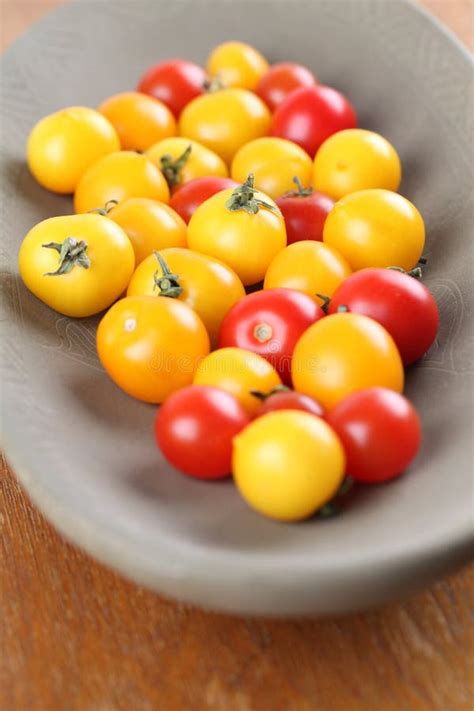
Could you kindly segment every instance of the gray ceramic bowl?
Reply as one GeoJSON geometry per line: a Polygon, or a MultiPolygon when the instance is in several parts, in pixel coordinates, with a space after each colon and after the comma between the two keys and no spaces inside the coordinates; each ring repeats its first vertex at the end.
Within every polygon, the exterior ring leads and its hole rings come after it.
{"type": "Polygon", "coordinates": [[[3,382],[4,440],[8,458],[24,487],[59,530],[93,555],[138,581],[167,595],[204,606],[241,613],[304,614],[354,609],[402,594],[467,560],[471,533],[472,399],[472,258],[470,58],[464,49],[426,14],[404,0],[281,0],[174,0],[95,1],[69,3],[49,15],[12,46],[2,59],[2,226],[4,253],[3,382]],[[429,355],[409,372],[407,392],[421,411],[425,435],[423,451],[406,476],[391,484],[365,490],[342,517],[287,526],[254,515],[229,483],[207,484],[191,480],[170,469],[156,451],[151,431],[155,409],[131,400],[114,386],[97,362],[94,339],[96,320],[72,321],[49,310],[26,291],[17,275],[16,254],[23,235],[40,219],[72,211],[70,201],[45,192],[31,178],[24,162],[25,140],[33,123],[49,112],[71,104],[97,105],[105,96],[135,85],[142,71],[157,60],[180,55],[203,63],[210,48],[227,38],[238,38],[256,45],[272,60],[294,60],[309,65],[324,82],[343,90],[356,105],[362,126],[384,133],[400,151],[404,168],[402,192],[417,204],[428,227],[426,282],[439,300],[442,322],[439,338],[429,355]]]}

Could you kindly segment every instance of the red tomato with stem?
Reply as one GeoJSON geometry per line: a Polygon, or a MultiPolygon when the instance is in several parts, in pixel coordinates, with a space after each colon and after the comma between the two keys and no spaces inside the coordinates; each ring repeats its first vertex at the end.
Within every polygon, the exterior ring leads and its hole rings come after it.
{"type": "Polygon", "coordinates": [[[306,150],[312,159],[316,155],[317,148],[331,135],[344,129],[354,128],[358,125],[355,111],[348,99],[335,89],[322,85],[317,85],[312,87],[303,87],[292,92],[277,108],[273,116],[271,135],[287,139],[296,143],[306,150]]]}
{"type": "Polygon", "coordinates": [[[229,311],[222,322],[219,337],[219,348],[236,347],[255,352],[269,361],[276,370],[284,383],[291,384],[291,361],[294,348],[299,338],[308,327],[324,316],[324,312],[314,299],[308,295],[292,289],[275,288],[252,293],[238,301],[229,311]]]}
{"type": "Polygon", "coordinates": [[[197,64],[184,60],[176,59],[159,63],[153,66],[142,76],[137,87],[138,91],[150,95],[166,104],[177,119],[183,108],[194,98],[204,93],[207,76],[205,70],[197,64]]]}
{"type": "Polygon", "coordinates": [[[197,208],[206,200],[222,190],[237,187],[238,183],[229,178],[213,176],[207,176],[192,180],[178,188],[171,197],[169,204],[182,218],[187,224],[197,208]]]}
{"type": "Polygon", "coordinates": [[[297,89],[303,87],[313,86],[318,82],[313,73],[306,67],[296,63],[286,62],[272,65],[269,70],[260,80],[254,92],[266,103],[272,112],[285,100],[288,95],[297,89]]]}
{"type": "Polygon", "coordinates": [[[202,479],[219,479],[231,474],[232,439],[250,422],[250,418],[236,398],[228,392],[209,386],[191,385],[172,394],[159,409],[155,422],[155,434],[157,443],[164,456],[174,467],[191,476],[202,479]]]}
{"type": "Polygon", "coordinates": [[[403,472],[417,454],[421,441],[421,424],[415,408],[404,396],[389,389],[375,387],[353,393],[342,401],[326,415],[326,420],[340,438],[346,454],[346,473],[358,481],[370,483],[382,482],[394,478],[403,472]]]}
{"type": "Polygon", "coordinates": [[[389,268],[365,268],[352,274],[335,291],[330,302],[329,313],[337,313],[340,306],[344,306],[351,312],[366,315],[379,322],[390,333],[398,348],[404,365],[409,365],[423,356],[435,340],[439,325],[439,315],[437,305],[430,291],[416,278],[407,273],[389,268]]]}
{"type": "Polygon", "coordinates": [[[255,418],[276,410],[298,410],[305,411],[320,417],[324,416],[324,409],[315,399],[309,396],[291,389],[283,385],[276,387],[268,393],[262,393],[258,391],[252,391],[253,395],[262,401],[262,403],[255,415],[255,418]]]}
{"type": "Polygon", "coordinates": [[[307,240],[322,241],[324,224],[327,216],[335,204],[332,198],[311,188],[303,188],[298,178],[295,177],[296,190],[285,194],[276,200],[276,202],[284,217],[287,234],[287,245],[298,241],[307,240]]]}

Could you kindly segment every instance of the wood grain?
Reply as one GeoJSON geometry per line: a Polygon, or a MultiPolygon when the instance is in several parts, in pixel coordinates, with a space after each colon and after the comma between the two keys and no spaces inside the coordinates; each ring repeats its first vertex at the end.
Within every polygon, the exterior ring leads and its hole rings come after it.
{"type": "MultiPolygon", "coordinates": [[[[206,613],[167,601],[117,576],[60,538],[28,500],[3,462],[0,477],[0,711],[293,711],[471,711],[474,699],[473,666],[474,568],[467,569],[406,601],[354,616],[312,621],[291,622],[242,619],[206,613]]],[[[59,0],[0,0],[1,43],[3,47],[43,13],[58,4],[59,0]]],[[[457,31],[467,46],[473,47],[473,4],[468,0],[423,0],[423,4],[457,31]]]]}

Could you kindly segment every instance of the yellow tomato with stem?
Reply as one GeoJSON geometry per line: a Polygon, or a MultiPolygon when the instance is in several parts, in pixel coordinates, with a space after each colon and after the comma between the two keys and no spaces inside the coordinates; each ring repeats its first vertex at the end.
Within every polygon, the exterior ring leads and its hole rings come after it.
{"type": "Polygon", "coordinates": [[[228,177],[228,169],[222,158],[213,151],[196,141],[181,136],[165,139],[151,146],[145,155],[163,172],[171,190],[187,183],[196,178],[211,176],[228,177]]]}
{"type": "Polygon", "coordinates": [[[225,87],[238,87],[254,91],[261,78],[269,71],[269,64],[263,55],[253,47],[245,43],[236,41],[228,41],[217,46],[208,57],[207,66],[208,74],[212,77],[217,77],[225,87]]]}
{"type": "Polygon", "coordinates": [[[154,97],[138,92],[130,91],[116,94],[108,98],[98,107],[98,111],[108,119],[115,128],[119,136],[122,149],[129,150],[145,151],[153,144],[170,136],[175,136],[177,129],[176,120],[166,105],[154,97]]]}
{"type": "Polygon", "coordinates": [[[84,214],[53,217],[40,222],[28,232],[21,245],[19,253],[19,272],[27,288],[38,298],[56,311],[71,317],[86,317],[98,313],[111,305],[125,290],[133,273],[135,261],[132,243],[120,226],[107,218],[96,214],[84,214]]]}
{"type": "Polygon", "coordinates": [[[335,433],[323,419],[303,411],[282,410],[269,413],[257,419],[245,428],[234,438],[232,466],[234,480],[239,491],[249,505],[263,515],[282,521],[297,521],[312,515],[335,495],[343,480],[345,468],[345,455],[341,442],[335,433]]]}
{"type": "Polygon", "coordinates": [[[75,212],[81,213],[100,208],[114,201],[120,203],[128,198],[137,197],[148,198],[165,203],[169,203],[169,188],[163,175],[150,160],[143,155],[132,151],[120,151],[106,156],[95,163],[86,171],[79,181],[74,198],[75,212]]]}
{"type": "Polygon", "coordinates": [[[404,382],[404,372],[400,354],[391,336],[379,323],[368,317],[352,313],[337,313],[326,317],[314,324],[301,336],[294,349],[292,363],[292,379],[295,389],[313,397],[329,410],[350,394],[357,391],[372,387],[384,387],[402,393],[404,382]]]}
{"type": "Polygon", "coordinates": [[[219,155],[229,165],[239,148],[250,141],[268,134],[270,129],[271,119],[270,111],[261,99],[251,92],[243,89],[223,89],[194,98],[182,111],[179,122],[179,134],[188,137],[206,146],[219,155]]]}
{"type": "Polygon", "coordinates": [[[231,178],[238,182],[243,182],[250,172],[255,176],[255,186],[260,190],[275,199],[287,192],[294,190],[294,177],[298,178],[303,188],[309,188],[312,179],[313,165],[307,153],[298,145],[288,140],[275,137],[263,137],[250,142],[240,148],[233,159],[231,169],[231,178]]]}
{"type": "Polygon", "coordinates": [[[355,271],[367,267],[385,267],[396,266],[408,271],[414,268],[422,255],[425,241],[425,229],[422,216],[412,203],[397,193],[381,189],[369,189],[352,193],[339,200],[329,214],[324,225],[323,234],[323,242],[339,251],[348,261],[355,271]]]}
{"type": "Polygon", "coordinates": [[[107,216],[123,228],[132,242],[137,266],[154,251],[170,247],[187,247],[186,237],[187,227],[183,219],[170,207],[164,203],[146,198],[129,198],[107,210],[107,216]]]}
{"type": "Polygon", "coordinates": [[[220,261],[188,249],[176,248],[168,248],[150,255],[138,266],[129,283],[127,295],[146,295],[176,298],[187,304],[197,312],[206,327],[213,347],[217,346],[218,336],[221,323],[228,311],[237,301],[246,295],[242,283],[234,271],[220,261]]]}
{"type": "Polygon", "coordinates": [[[28,138],[27,147],[27,160],[30,171],[38,182],[47,189],[62,194],[73,193],[80,179],[87,169],[100,158],[110,153],[120,150],[120,142],[115,128],[102,114],[90,108],[84,107],[69,107],[44,117],[34,126],[28,138]]]}

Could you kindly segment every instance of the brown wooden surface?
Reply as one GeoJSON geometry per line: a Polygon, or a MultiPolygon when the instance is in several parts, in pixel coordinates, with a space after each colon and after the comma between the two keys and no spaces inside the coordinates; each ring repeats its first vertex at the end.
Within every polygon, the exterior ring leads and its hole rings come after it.
{"type": "MultiPolygon", "coordinates": [[[[0,474],[0,711],[472,711],[474,693],[473,568],[467,569],[402,603],[350,617],[298,622],[244,620],[206,613],[165,600],[117,576],[59,538],[25,496],[3,462],[0,474]]],[[[4,48],[28,25],[61,0],[0,0],[1,43],[4,48]]],[[[453,28],[470,48],[474,46],[472,18],[474,6],[469,0],[423,0],[423,4],[453,28]]]]}

